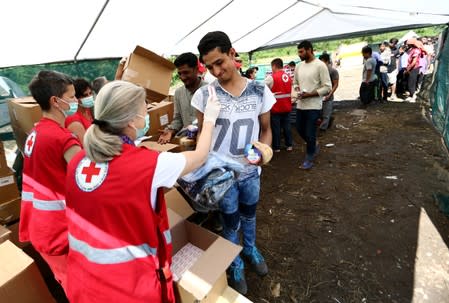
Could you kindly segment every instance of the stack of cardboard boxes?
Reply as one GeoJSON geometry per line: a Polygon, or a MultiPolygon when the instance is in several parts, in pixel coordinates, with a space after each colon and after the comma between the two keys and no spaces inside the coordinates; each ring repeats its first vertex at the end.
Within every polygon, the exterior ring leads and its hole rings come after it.
{"type": "Polygon", "coordinates": [[[4,147],[2,142],[0,140],[0,224],[3,225],[11,223],[19,219],[20,213],[20,194],[17,185],[14,172],[7,166],[4,147]]]}
{"type": "Polygon", "coordinates": [[[20,214],[20,204],[21,200],[15,179],[14,172],[7,166],[4,148],[0,140],[0,295],[0,301],[11,303],[46,303],[55,302],[48,289],[34,261],[16,245],[20,245],[18,241],[18,221],[20,214]]]}

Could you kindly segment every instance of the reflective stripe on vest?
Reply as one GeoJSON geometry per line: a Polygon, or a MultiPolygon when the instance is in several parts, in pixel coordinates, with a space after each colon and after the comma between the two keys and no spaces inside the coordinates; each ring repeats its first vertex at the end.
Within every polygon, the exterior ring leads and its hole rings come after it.
{"type": "Polygon", "coordinates": [[[291,96],[291,94],[278,94],[280,95],[275,95],[273,96],[277,99],[290,98],[291,96]]]}
{"type": "Polygon", "coordinates": [[[41,184],[29,176],[25,174],[23,174],[22,182],[27,185],[33,188],[33,192],[36,194],[42,195],[52,200],[64,200],[65,198],[63,194],[58,193],[51,189],[41,184]]]}
{"type": "Polygon", "coordinates": [[[58,211],[65,210],[66,206],[64,200],[44,200],[34,199],[32,200],[33,204],[33,208],[44,211],[58,211]]]}
{"type": "Polygon", "coordinates": [[[123,247],[110,249],[96,248],[91,246],[87,243],[81,240],[77,239],[69,233],[68,236],[70,249],[78,252],[88,259],[90,262],[98,264],[117,264],[132,261],[141,258],[145,258],[149,256],[156,256],[157,249],[152,247],[145,243],[137,246],[132,245],[128,245],[123,247]]]}
{"type": "Polygon", "coordinates": [[[22,191],[22,200],[28,201],[32,201],[33,199],[33,192],[22,191]]]}
{"type": "Polygon", "coordinates": [[[171,244],[172,239],[171,234],[169,230],[167,230],[163,232],[165,239],[167,244],[171,244]]]}

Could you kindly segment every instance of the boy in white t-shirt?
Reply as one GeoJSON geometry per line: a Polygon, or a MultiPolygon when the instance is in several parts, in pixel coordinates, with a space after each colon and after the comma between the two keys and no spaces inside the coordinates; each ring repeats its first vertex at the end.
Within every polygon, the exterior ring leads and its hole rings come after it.
{"type": "MultiPolygon", "coordinates": [[[[235,50],[232,46],[229,38],[225,33],[217,31],[206,34],[201,40],[198,46],[201,61],[216,79],[210,85],[214,87],[221,104],[221,108],[212,139],[211,150],[231,158],[245,165],[244,171],[239,177],[235,185],[227,192],[220,205],[223,221],[223,237],[239,245],[239,235],[241,231],[243,242],[243,256],[252,266],[256,273],[262,276],[268,274],[268,269],[264,259],[256,247],[255,243],[256,231],[256,208],[259,200],[260,184],[260,167],[249,163],[244,156],[244,149],[247,144],[252,143],[261,151],[262,156],[261,165],[269,162],[272,156],[271,144],[272,136],[270,125],[270,110],[275,102],[274,96],[265,84],[250,80],[241,76],[235,64],[235,50]]],[[[247,287],[244,275],[244,264],[239,255],[233,262],[228,270],[230,276],[229,284],[242,294],[246,294],[247,287]]],[[[192,106],[198,110],[198,121],[200,126],[203,119],[203,114],[208,98],[208,87],[204,86],[197,90],[192,98],[192,106]]]]}

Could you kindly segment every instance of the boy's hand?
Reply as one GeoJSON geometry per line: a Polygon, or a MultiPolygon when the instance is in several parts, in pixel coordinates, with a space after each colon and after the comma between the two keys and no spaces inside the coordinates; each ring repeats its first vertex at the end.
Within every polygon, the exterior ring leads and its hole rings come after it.
{"type": "Polygon", "coordinates": [[[262,156],[261,166],[266,164],[269,163],[272,158],[273,154],[273,149],[272,151],[271,147],[264,143],[257,141],[252,143],[260,152],[262,156]]]}

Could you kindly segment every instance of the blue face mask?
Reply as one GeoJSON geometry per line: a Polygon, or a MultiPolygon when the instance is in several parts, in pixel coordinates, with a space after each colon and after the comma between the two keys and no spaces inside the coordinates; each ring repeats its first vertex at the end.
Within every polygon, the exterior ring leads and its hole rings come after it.
{"type": "Polygon", "coordinates": [[[78,106],[78,102],[68,102],[63,99],[59,98],[58,99],[70,106],[68,110],[62,110],[65,117],[71,116],[77,112],[78,106]]]}
{"type": "Polygon", "coordinates": [[[144,115],[146,116],[138,115],[137,116],[144,119],[145,121],[145,125],[143,129],[136,128],[136,140],[143,137],[146,134],[150,127],[150,119],[148,114],[144,115]]]}
{"type": "Polygon", "coordinates": [[[92,108],[94,105],[94,100],[93,96],[88,96],[90,97],[86,97],[82,99],[81,98],[81,103],[82,107],[87,108],[92,108]]]}

